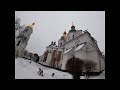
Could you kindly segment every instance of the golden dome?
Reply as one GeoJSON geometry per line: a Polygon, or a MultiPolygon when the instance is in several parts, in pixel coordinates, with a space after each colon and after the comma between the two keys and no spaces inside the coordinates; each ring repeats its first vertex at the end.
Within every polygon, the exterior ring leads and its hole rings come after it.
{"type": "Polygon", "coordinates": [[[35,24],[33,21],[32,25],[25,26],[27,27],[25,28],[31,28],[29,29],[33,30],[33,27],[35,24]]]}
{"type": "Polygon", "coordinates": [[[65,34],[66,35],[67,34],[65,30],[63,34],[64,35],[65,34]]]}
{"type": "Polygon", "coordinates": [[[67,34],[65,30],[63,34],[64,40],[67,40],[67,34]]]}
{"type": "Polygon", "coordinates": [[[62,36],[64,37],[64,40],[67,40],[67,35],[62,36]]]}

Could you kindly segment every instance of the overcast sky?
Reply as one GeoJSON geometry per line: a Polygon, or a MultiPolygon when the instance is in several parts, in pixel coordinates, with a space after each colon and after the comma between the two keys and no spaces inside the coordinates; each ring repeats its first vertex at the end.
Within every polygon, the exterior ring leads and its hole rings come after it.
{"type": "Polygon", "coordinates": [[[59,39],[60,38],[65,30],[66,30],[68,33],[71,28],[72,22],[74,23],[75,28],[80,30],[80,29],[84,30],[88,29],[88,30],[91,34],[97,41],[99,43],[97,43],[99,47],[102,52],[105,52],[105,11],[15,11],[15,17],[20,17],[21,19],[21,25],[26,24],[24,25],[28,25],[34,22],[35,22],[35,25],[33,29],[33,32],[28,43],[28,46],[25,48],[29,51],[34,53],[38,53],[38,55],[42,55],[46,48],[51,42],[52,41],[56,41],[57,44],[59,39]]]}

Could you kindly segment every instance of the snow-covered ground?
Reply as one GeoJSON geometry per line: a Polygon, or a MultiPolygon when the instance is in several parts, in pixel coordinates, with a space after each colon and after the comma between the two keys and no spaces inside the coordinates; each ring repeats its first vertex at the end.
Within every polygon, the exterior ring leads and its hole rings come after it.
{"type": "Polygon", "coordinates": [[[25,59],[19,58],[17,59],[15,59],[15,79],[72,79],[72,76],[68,73],[60,71],[46,67],[43,66],[34,62],[33,61],[30,65],[30,61],[25,59]],[[38,71],[40,67],[43,71],[43,77],[39,75],[38,76],[38,71]],[[53,74],[51,73],[55,73],[54,77],[50,76],[53,74]]]}
{"type": "MultiPolygon", "coordinates": [[[[31,65],[30,62],[31,61],[22,58],[19,58],[15,59],[15,79],[72,79],[72,75],[68,73],[53,69],[43,66],[34,62],[31,62],[31,65]],[[43,71],[43,76],[38,75],[38,71],[40,67],[43,71]],[[55,73],[54,77],[50,76],[53,74],[51,73],[55,73]]],[[[88,78],[91,79],[105,79],[105,72],[103,73],[99,76],[88,78]]],[[[83,77],[82,75],[81,79],[85,79],[84,75],[83,77]]]]}

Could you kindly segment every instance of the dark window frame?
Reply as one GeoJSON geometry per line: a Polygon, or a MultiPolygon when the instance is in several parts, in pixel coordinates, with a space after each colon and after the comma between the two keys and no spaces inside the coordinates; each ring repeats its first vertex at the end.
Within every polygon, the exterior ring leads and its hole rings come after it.
{"type": "Polygon", "coordinates": [[[62,47],[62,43],[60,43],[60,47],[62,47]]]}
{"type": "Polygon", "coordinates": [[[21,41],[18,41],[17,46],[19,46],[21,41]]]}
{"type": "Polygon", "coordinates": [[[27,31],[28,31],[28,29],[24,30],[27,31]]]}
{"type": "Polygon", "coordinates": [[[73,37],[74,39],[74,34],[73,37]]]}

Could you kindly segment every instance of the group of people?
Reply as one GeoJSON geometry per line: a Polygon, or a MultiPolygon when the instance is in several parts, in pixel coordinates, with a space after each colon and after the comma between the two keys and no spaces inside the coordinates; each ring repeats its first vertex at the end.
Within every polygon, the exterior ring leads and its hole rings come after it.
{"type": "MultiPolygon", "coordinates": [[[[43,76],[43,71],[40,67],[38,73],[38,74],[42,76],[43,76]]],[[[55,73],[51,73],[53,74],[50,76],[54,77],[55,73]]]]}

